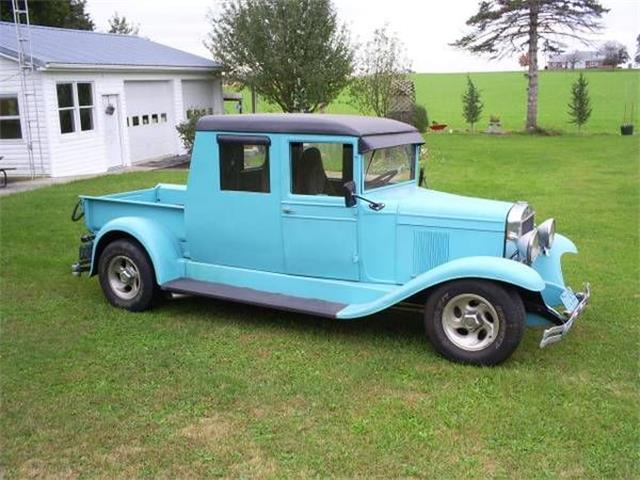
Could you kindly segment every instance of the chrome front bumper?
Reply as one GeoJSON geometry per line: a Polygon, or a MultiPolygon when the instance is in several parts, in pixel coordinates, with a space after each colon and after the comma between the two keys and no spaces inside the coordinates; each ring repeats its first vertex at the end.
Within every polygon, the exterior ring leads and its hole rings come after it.
{"type": "Polygon", "coordinates": [[[587,306],[591,293],[590,284],[585,284],[584,292],[576,293],[577,305],[570,311],[566,312],[563,317],[565,320],[563,324],[549,328],[544,330],[540,344],[540,348],[544,348],[548,345],[555,343],[563,339],[572,327],[576,319],[583,313],[587,306]]]}

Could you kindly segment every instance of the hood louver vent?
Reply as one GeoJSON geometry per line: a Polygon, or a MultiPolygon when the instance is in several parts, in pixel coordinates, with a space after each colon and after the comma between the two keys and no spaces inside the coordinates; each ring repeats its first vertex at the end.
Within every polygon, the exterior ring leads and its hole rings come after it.
{"type": "Polygon", "coordinates": [[[413,270],[412,274],[414,277],[437,266],[447,262],[449,258],[449,234],[445,233],[429,231],[414,231],[414,237],[413,241],[414,245],[413,254],[413,270]]]}

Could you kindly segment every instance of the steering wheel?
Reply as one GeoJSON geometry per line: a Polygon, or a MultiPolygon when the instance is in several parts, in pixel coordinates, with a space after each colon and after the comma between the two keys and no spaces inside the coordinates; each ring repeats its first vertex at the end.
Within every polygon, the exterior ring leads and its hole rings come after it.
{"type": "Polygon", "coordinates": [[[386,172],[376,177],[368,183],[370,187],[373,186],[377,186],[386,184],[394,177],[399,173],[399,169],[394,169],[386,172]]]}

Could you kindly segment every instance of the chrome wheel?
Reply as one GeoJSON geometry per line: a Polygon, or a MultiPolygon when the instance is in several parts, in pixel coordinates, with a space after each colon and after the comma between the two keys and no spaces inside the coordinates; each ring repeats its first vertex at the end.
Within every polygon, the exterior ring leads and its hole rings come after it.
{"type": "Polygon", "coordinates": [[[117,255],[109,261],[108,270],[108,281],[113,293],[123,300],[130,300],[136,297],[139,293],[141,284],[139,271],[135,263],[129,257],[122,255],[117,255]]]}
{"type": "Polygon", "coordinates": [[[443,310],[441,319],[444,332],[447,337],[456,347],[468,351],[477,351],[485,349],[494,342],[498,335],[500,327],[500,322],[497,312],[491,303],[482,296],[473,294],[460,294],[448,301],[443,310]]]}

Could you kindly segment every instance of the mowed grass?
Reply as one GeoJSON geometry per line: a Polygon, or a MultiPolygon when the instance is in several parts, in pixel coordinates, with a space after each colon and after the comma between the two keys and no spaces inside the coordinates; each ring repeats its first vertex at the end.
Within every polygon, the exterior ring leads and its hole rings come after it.
{"type": "Polygon", "coordinates": [[[420,315],[391,311],[358,321],[335,321],[197,298],[175,299],[150,312],[134,314],[112,308],[104,299],[96,279],[72,278],[69,271],[83,227],[68,220],[78,193],[98,194],[145,187],[161,182],[184,182],[184,171],[121,174],[52,187],[0,199],[1,241],[1,459],[4,478],[200,478],[213,476],[255,478],[357,477],[362,478],[636,478],[640,475],[638,402],[639,276],[639,149],[637,139],[610,135],[553,137],[456,135],[430,135],[428,177],[432,188],[493,198],[531,201],[541,218],[556,216],[560,231],[576,241],[581,254],[564,258],[567,282],[577,287],[586,279],[593,284],[593,303],[564,342],[539,351],[539,330],[529,330],[512,359],[497,368],[465,367],[440,359],[425,341],[420,315]]]}
{"type": "MultiPolygon", "coordinates": [[[[582,71],[588,81],[593,112],[588,122],[583,128],[583,132],[594,133],[618,133],[627,109],[627,121],[631,120],[632,106],[634,111],[633,123],[638,127],[640,108],[640,70],[619,69],[614,71],[600,70],[568,71],[540,71],[538,118],[540,127],[567,132],[576,132],[577,128],[569,123],[568,106],[572,84],[582,71]]],[[[482,72],[469,75],[481,91],[484,110],[480,121],[476,128],[482,131],[487,128],[490,115],[498,116],[506,130],[519,131],[524,128],[526,115],[526,95],[527,81],[524,72],[482,72]]],[[[457,73],[437,74],[412,74],[416,90],[416,102],[427,108],[430,121],[447,124],[451,129],[464,130],[468,128],[462,115],[462,96],[466,88],[466,74],[457,73]]],[[[327,112],[356,114],[368,112],[358,112],[345,91],[338,99],[327,108],[327,112]]],[[[280,111],[277,107],[260,100],[258,107],[259,112],[271,112],[280,111]]],[[[244,109],[249,112],[251,103],[248,91],[244,91],[244,109]]]]}

